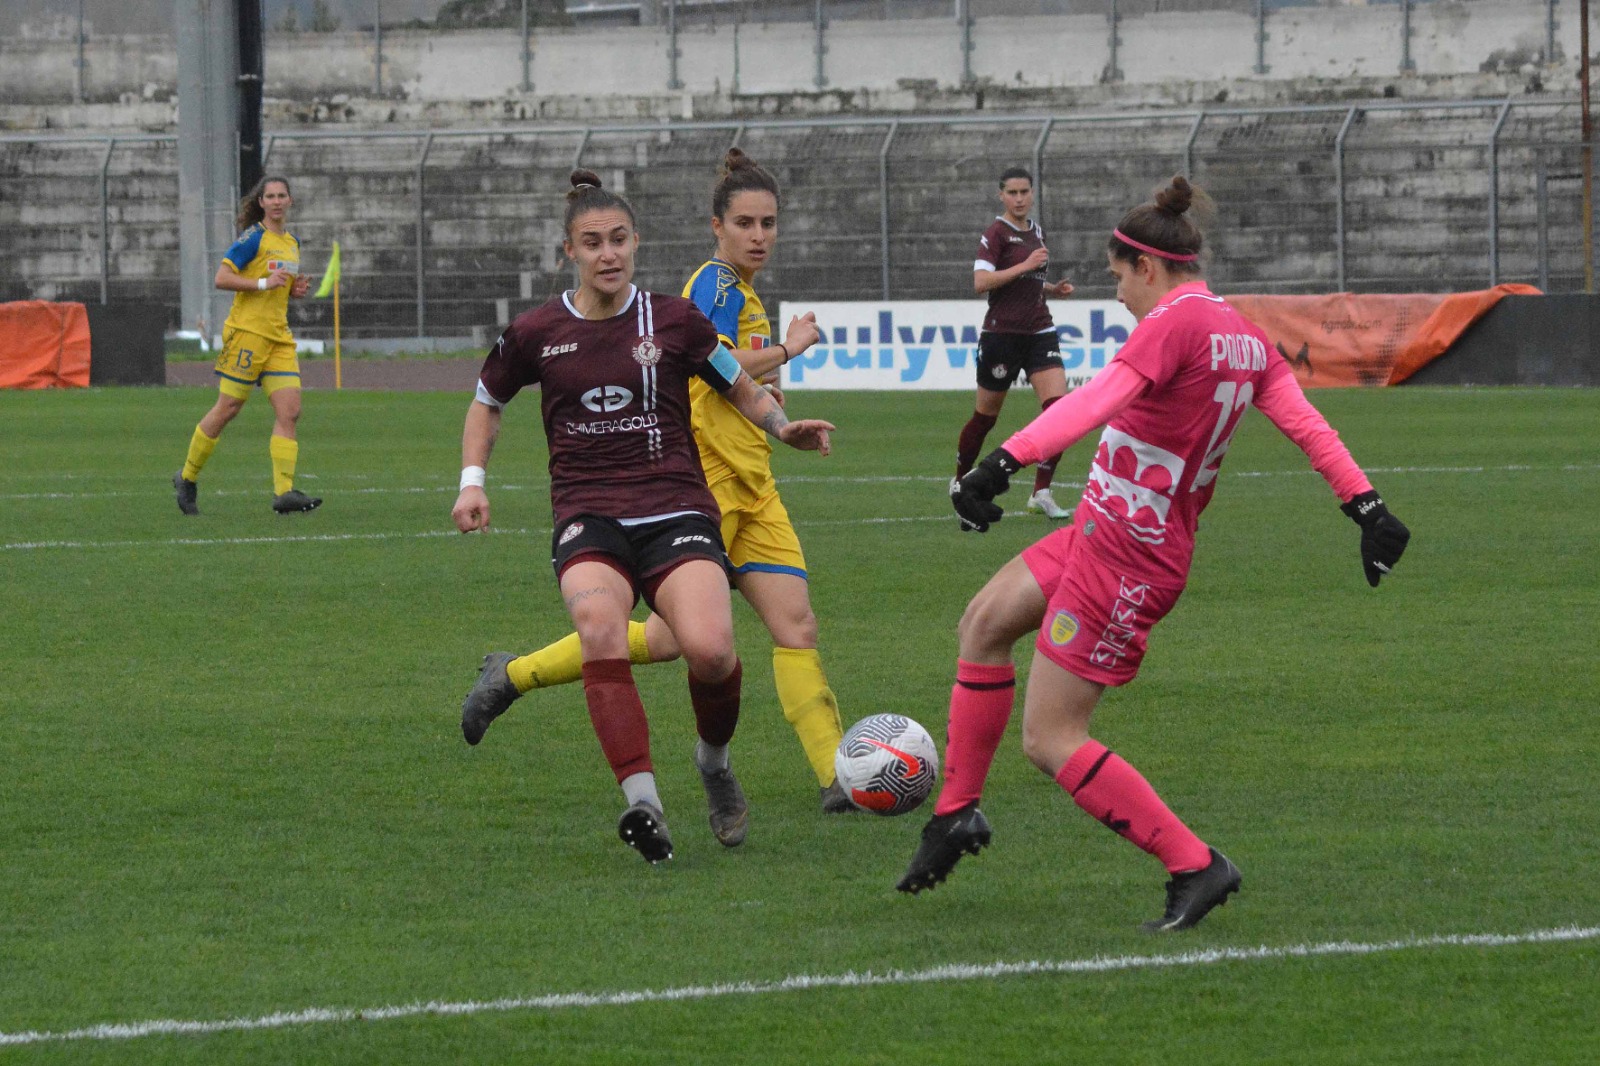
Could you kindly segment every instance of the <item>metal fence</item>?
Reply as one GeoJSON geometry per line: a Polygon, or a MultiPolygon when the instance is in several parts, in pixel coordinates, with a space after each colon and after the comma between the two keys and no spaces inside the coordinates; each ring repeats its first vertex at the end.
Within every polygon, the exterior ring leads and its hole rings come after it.
{"type": "MultiPolygon", "coordinates": [[[[1110,296],[1104,260],[1105,235],[1124,211],[1172,173],[1187,173],[1214,196],[1218,214],[1210,225],[1208,277],[1223,292],[1462,291],[1515,280],[1551,291],[1578,291],[1586,284],[1580,125],[1576,101],[1479,101],[1121,113],[373,132],[280,130],[267,139],[266,170],[291,177],[296,203],[290,227],[304,243],[306,269],[318,272],[334,239],[344,248],[343,320],[348,336],[485,337],[518,310],[572,283],[559,226],[569,170],[581,163],[630,196],[641,220],[640,284],[672,292],[710,252],[709,191],[723,153],[735,143],[776,173],[785,190],[779,252],[762,279],[768,299],[947,298],[968,295],[976,238],[996,211],[996,177],[1005,166],[1023,164],[1038,176],[1039,211],[1057,271],[1071,277],[1083,297],[1110,296]]],[[[179,324],[177,138],[166,135],[29,136],[0,134],[0,297],[160,303],[179,324]]],[[[332,320],[325,304],[302,300],[294,310],[297,333],[325,337],[332,320]]]]}

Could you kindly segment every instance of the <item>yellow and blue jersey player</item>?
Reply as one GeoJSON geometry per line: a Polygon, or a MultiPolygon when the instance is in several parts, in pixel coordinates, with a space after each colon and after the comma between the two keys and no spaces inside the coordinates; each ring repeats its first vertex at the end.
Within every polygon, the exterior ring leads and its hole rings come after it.
{"type": "Polygon", "coordinates": [[[293,488],[298,456],[297,424],[301,408],[301,381],[294,338],[287,321],[288,300],[303,297],[309,290],[309,278],[300,271],[300,243],[285,227],[292,200],[287,179],[271,176],[263,178],[241,201],[237,219],[240,235],[224,256],[214,280],[215,288],[235,294],[223,331],[223,346],[214,368],[220,385],[217,401],[194,429],[183,469],[173,477],[178,507],[184,515],[198,515],[197,481],[224,428],[238,414],[255,386],[265,392],[274,412],[274,425],[268,442],[274,489],[273,510],[281,514],[311,511],[323,502],[293,488]]]}

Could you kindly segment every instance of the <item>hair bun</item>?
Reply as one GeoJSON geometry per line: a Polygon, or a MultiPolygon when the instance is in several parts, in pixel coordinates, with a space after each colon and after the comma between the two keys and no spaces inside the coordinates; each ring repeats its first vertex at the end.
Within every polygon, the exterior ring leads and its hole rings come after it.
{"type": "Polygon", "coordinates": [[[1174,215],[1182,215],[1191,207],[1194,196],[1194,189],[1186,178],[1178,174],[1172,178],[1167,187],[1157,190],[1154,196],[1154,202],[1157,207],[1174,215]]]}
{"type": "Polygon", "coordinates": [[[731,147],[726,154],[723,166],[724,172],[730,174],[741,170],[756,169],[757,164],[738,147],[731,147]]]}
{"type": "Polygon", "coordinates": [[[585,185],[591,186],[595,188],[602,188],[602,183],[600,177],[592,171],[584,169],[576,169],[571,172],[569,181],[574,189],[580,188],[585,185]]]}

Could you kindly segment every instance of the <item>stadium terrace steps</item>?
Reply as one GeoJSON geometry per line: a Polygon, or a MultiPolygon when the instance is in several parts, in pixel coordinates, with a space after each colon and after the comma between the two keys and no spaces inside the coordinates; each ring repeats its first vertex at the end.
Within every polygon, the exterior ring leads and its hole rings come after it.
{"type": "MultiPolygon", "coordinates": [[[[571,284],[571,269],[559,251],[564,193],[581,134],[435,136],[422,175],[424,329],[441,336],[496,329],[501,299],[512,313],[571,284]]],[[[1347,288],[1410,291],[1473,288],[1487,283],[1488,136],[1494,109],[1367,111],[1346,133],[1344,168],[1347,288]]],[[[1346,112],[1209,115],[1190,149],[1196,177],[1219,202],[1210,275],[1219,289],[1314,292],[1332,290],[1337,269],[1334,143],[1346,112]]],[[[332,239],[343,244],[342,318],[348,335],[407,335],[417,331],[417,179],[424,135],[357,140],[332,132],[325,137],[276,137],[266,169],[291,176],[298,203],[292,226],[307,248],[305,270],[320,274],[332,239]]],[[[787,298],[875,298],[881,294],[879,160],[884,126],[747,128],[739,145],[775,173],[786,189],[781,253],[762,287],[770,307],[787,298]]],[[[891,285],[901,299],[965,299],[976,236],[996,210],[993,181],[1005,164],[1030,165],[1039,127],[903,125],[887,159],[891,285]]],[[[1103,268],[1104,236],[1122,212],[1182,166],[1193,114],[1172,112],[1056,128],[1046,147],[1039,201],[1057,276],[1071,276],[1083,297],[1110,296],[1103,268]]],[[[100,144],[9,141],[0,145],[0,244],[12,253],[0,281],[0,298],[100,299],[100,144]]],[[[715,169],[733,138],[732,129],[593,131],[581,160],[634,202],[642,221],[641,285],[671,292],[712,249],[705,221],[715,169]]],[[[110,298],[178,304],[177,167],[173,142],[119,142],[107,168],[110,298]]],[[[1555,183],[1576,166],[1563,112],[1519,109],[1506,124],[1499,148],[1501,280],[1532,280],[1541,219],[1534,172],[1542,164],[1555,183]]],[[[1554,243],[1553,264],[1572,274],[1573,196],[1552,191],[1543,224],[1554,243]]],[[[327,304],[303,300],[291,314],[302,336],[325,337],[332,324],[327,304]]]]}

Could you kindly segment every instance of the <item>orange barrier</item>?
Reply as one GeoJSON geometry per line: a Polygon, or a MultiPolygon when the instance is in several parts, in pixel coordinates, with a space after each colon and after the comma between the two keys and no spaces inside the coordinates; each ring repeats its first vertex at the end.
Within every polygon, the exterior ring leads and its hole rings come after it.
{"type": "Polygon", "coordinates": [[[1474,323],[1505,295],[1541,295],[1538,289],[1528,285],[1506,284],[1487,290],[1456,294],[1375,295],[1344,293],[1315,296],[1229,296],[1227,302],[1262,327],[1291,365],[1303,387],[1380,386],[1398,384],[1441,355],[1474,323]]]}
{"type": "Polygon", "coordinates": [[[0,302],[0,388],[32,389],[82,387],[89,386],[90,356],[90,329],[85,307],[78,303],[56,303],[45,301],[0,302]]]}

